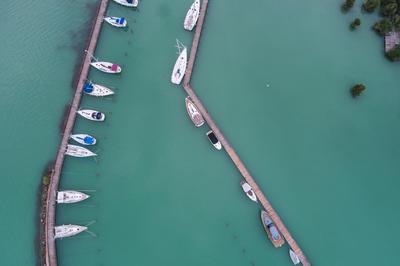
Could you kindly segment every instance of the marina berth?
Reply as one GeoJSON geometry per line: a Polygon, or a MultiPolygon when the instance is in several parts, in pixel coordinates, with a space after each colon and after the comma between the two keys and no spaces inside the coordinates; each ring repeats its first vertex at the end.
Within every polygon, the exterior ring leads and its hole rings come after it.
{"type": "Polygon", "coordinates": [[[244,192],[245,192],[249,199],[255,202],[257,202],[257,198],[252,188],[247,182],[243,181],[241,181],[240,184],[244,192]]]}
{"type": "Polygon", "coordinates": [[[139,2],[139,0],[112,0],[115,2],[121,5],[129,7],[137,7],[139,2]]]}
{"type": "Polygon", "coordinates": [[[68,144],[66,149],[65,154],[70,156],[77,157],[89,157],[96,156],[98,155],[94,153],[86,148],[80,146],[68,144]]]}
{"type": "Polygon", "coordinates": [[[85,94],[98,97],[102,97],[112,95],[114,94],[114,91],[104,86],[90,82],[86,82],[84,86],[83,91],[85,94]]]}
{"type": "Polygon", "coordinates": [[[211,130],[206,133],[206,134],[209,140],[212,144],[217,150],[221,150],[222,146],[220,142],[217,138],[212,130],[211,130]]]}
{"type": "Polygon", "coordinates": [[[123,17],[116,17],[108,16],[104,18],[104,22],[105,21],[111,25],[115,27],[126,27],[127,25],[127,20],[123,17]]]}
{"type": "Polygon", "coordinates": [[[176,61],[172,72],[171,78],[171,82],[178,85],[180,84],[185,74],[186,69],[187,65],[187,49],[177,41],[177,45],[179,52],[179,56],[176,61]]]}
{"type": "Polygon", "coordinates": [[[88,199],[90,196],[84,193],[77,191],[69,190],[65,190],[67,191],[58,191],[57,194],[57,200],[56,198],[57,203],[64,203],[68,204],[71,203],[75,203],[88,199]]]}
{"type": "Polygon", "coordinates": [[[65,225],[55,226],[54,229],[54,235],[55,239],[60,238],[64,238],[73,236],[85,231],[88,229],[87,227],[83,226],[68,224],[70,225],[65,225]]]}
{"type": "Polygon", "coordinates": [[[79,143],[83,145],[94,145],[96,144],[96,140],[93,136],[86,134],[74,134],[70,136],[70,138],[79,143]]]}
{"type": "Polygon", "coordinates": [[[190,97],[186,97],[185,100],[186,109],[189,116],[192,121],[196,127],[201,127],[204,123],[205,122],[203,117],[200,113],[197,108],[194,104],[190,99],[190,97]]]}
{"type": "Polygon", "coordinates": [[[105,120],[105,114],[97,111],[95,110],[85,109],[81,109],[83,110],[78,110],[77,113],[83,117],[89,120],[93,121],[97,121],[101,122],[105,120]]]}
{"type": "Polygon", "coordinates": [[[261,213],[261,218],[262,224],[269,238],[275,247],[281,247],[285,242],[283,238],[276,227],[269,215],[268,215],[266,211],[262,210],[261,213]]]}
{"type": "Polygon", "coordinates": [[[195,0],[192,4],[190,8],[187,12],[184,22],[184,29],[190,31],[193,29],[196,24],[199,17],[200,11],[200,0],[195,0]]]}

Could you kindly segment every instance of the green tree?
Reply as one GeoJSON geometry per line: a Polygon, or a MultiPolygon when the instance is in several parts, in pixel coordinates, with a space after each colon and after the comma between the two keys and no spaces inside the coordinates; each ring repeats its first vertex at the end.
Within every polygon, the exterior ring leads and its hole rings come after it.
{"type": "Polygon", "coordinates": [[[362,92],[366,89],[365,85],[361,84],[357,84],[353,86],[350,90],[352,96],[355,97],[360,96],[362,92]]]}
{"type": "Polygon", "coordinates": [[[361,20],[359,18],[355,18],[357,19],[354,19],[350,25],[350,29],[352,30],[355,30],[357,27],[361,25],[361,20]]]}
{"type": "Polygon", "coordinates": [[[344,12],[346,12],[352,8],[354,6],[355,0],[346,0],[342,5],[341,7],[344,12]]]}
{"type": "Polygon", "coordinates": [[[397,31],[400,31],[400,15],[396,14],[397,15],[394,15],[392,20],[394,29],[397,31]]]}
{"type": "Polygon", "coordinates": [[[376,22],[373,27],[373,28],[376,32],[382,36],[386,35],[388,32],[392,31],[392,25],[391,21],[387,18],[385,18],[380,21],[376,22]]]}
{"type": "Polygon", "coordinates": [[[375,11],[375,10],[379,5],[379,0],[366,0],[363,4],[362,6],[364,10],[371,13],[375,11]]]}
{"type": "Polygon", "coordinates": [[[400,45],[396,45],[394,48],[386,53],[386,57],[391,61],[396,61],[400,60],[400,45]]]}
{"type": "Polygon", "coordinates": [[[384,16],[392,16],[397,13],[398,8],[398,4],[395,2],[391,2],[386,5],[382,6],[381,11],[384,16]]]}

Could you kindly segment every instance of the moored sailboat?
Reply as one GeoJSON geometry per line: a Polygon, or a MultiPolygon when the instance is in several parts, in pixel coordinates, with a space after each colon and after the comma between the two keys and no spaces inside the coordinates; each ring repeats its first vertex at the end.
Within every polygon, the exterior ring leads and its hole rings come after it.
{"type": "Polygon", "coordinates": [[[97,154],[83,147],[75,145],[68,144],[66,148],[65,154],[70,156],[77,157],[88,157],[97,156],[97,154]]]}
{"type": "Polygon", "coordinates": [[[105,21],[111,25],[115,27],[126,27],[127,25],[127,21],[124,17],[120,17],[106,16],[108,17],[104,17],[104,21],[105,21]]]}
{"type": "Polygon", "coordinates": [[[139,0],[112,0],[115,2],[121,5],[129,7],[137,7],[139,2],[139,0]]]}
{"type": "Polygon", "coordinates": [[[192,4],[186,15],[184,22],[184,29],[187,30],[191,31],[194,27],[196,24],[199,17],[200,9],[200,0],[195,0],[192,4]]]}
{"type": "Polygon", "coordinates": [[[88,95],[99,97],[107,96],[115,94],[114,93],[114,91],[104,86],[90,82],[86,82],[83,88],[83,92],[88,95]]]}
{"type": "Polygon", "coordinates": [[[261,216],[262,224],[269,238],[275,247],[281,247],[285,242],[283,238],[279,232],[277,228],[270,217],[269,216],[266,211],[262,210],[261,212],[261,216]]]}
{"type": "Polygon", "coordinates": [[[171,75],[171,82],[178,85],[180,84],[182,80],[186,70],[187,64],[187,51],[186,47],[177,40],[177,47],[179,52],[179,56],[176,61],[171,75]]]}
{"type": "Polygon", "coordinates": [[[240,184],[244,192],[245,192],[249,199],[250,199],[255,202],[257,202],[257,197],[254,192],[252,188],[247,182],[243,181],[241,181],[240,184]]]}
{"type": "Polygon", "coordinates": [[[57,194],[57,200],[56,198],[57,203],[75,203],[88,199],[90,196],[84,193],[77,191],[69,190],[65,190],[67,191],[58,191],[57,194]]]}
{"type": "Polygon", "coordinates": [[[203,117],[198,110],[194,103],[190,100],[189,96],[185,98],[185,103],[187,112],[190,118],[196,127],[199,127],[203,125],[204,123],[205,122],[203,117]]]}
{"type": "Polygon", "coordinates": [[[88,228],[84,226],[76,225],[68,224],[70,225],[65,225],[55,226],[54,229],[55,239],[60,238],[70,237],[78,234],[82,232],[87,230],[88,228]]]}
{"type": "Polygon", "coordinates": [[[83,117],[89,120],[102,122],[103,121],[105,120],[105,114],[97,111],[96,110],[86,109],[82,109],[77,111],[77,113],[83,117]]]}

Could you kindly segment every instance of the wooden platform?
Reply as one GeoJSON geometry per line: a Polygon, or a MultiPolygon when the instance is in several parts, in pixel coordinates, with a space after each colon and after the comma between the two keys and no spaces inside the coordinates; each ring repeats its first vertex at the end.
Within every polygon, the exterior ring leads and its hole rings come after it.
{"type": "Polygon", "coordinates": [[[56,245],[54,237],[54,227],[56,224],[56,194],[58,187],[64,160],[64,153],[76,119],[76,112],[79,108],[84,83],[87,78],[90,66],[90,54],[94,54],[98,38],[99,38],[102,22],[106,12],[108,3],[108,0],[101,0],[94,25],[92,30],[89,44],[87,48],[88,52],[84,58],[79,78],[69,114],[66,123],[65,129],[62,135],[63,136],[60,144],[49,186],[47,198],[46,216],[46,266],[57,266],[57,258],[56,245]]]}
{"type": "Polygon", "coordinates": [[[227,153],[243,177],[252,187],[260,202],[271,218],[293,251],[296,253],[303,265],[307,266],[311,265],[305,255],[300,248],[279,216],[261,190],[248,170],[235,151],[216,124],[201,101],[197,96],[189,83],[191,79],[192,74],[200,39],[208,4],[208,0],[203,0],[199,18],[194,35],[188,64],[184,79],[184,84],[183,86],[186,92],[190,97],[202,115],[221,143],[227,153]]]}
{"type": "Polygon", "coordinates": [[[400,44],[400,32],[390,32],[384,37],[385,47],[385,52],[387,52],[395,48],[395,46],[400,44]]]}

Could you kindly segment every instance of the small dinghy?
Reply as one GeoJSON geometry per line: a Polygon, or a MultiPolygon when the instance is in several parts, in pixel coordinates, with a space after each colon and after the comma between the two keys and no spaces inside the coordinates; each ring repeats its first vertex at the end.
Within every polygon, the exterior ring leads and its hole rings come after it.
{"type": "Polygon", "coordinates": [[[100,122],[105,120],[105,114],[94,110],[86,109],[81,109],[83,110],[78,110],[77,113],[83,117],[89,120],[96,121],[100,121],[100,122]]]}
{"type": "Polygon", "coordinates": [[[68,144],[66,149],[65,154],[70,156],[77,157],[87,157],[96,156],[98,155],[89,150],[83,147],[75,145],[68,144]]]}
{"type": "Polygon", "coordinates": [[[67,203],[67,204],[71,203],[75,203],[88,199],[90,196],[84,193],[76,191],[68,190],[64,191],[58,191],[57,194],[57,200],[56,198],[57,203],[67,203]]]}
{"type": "Polygon", "coordinates": [[[104,21],[105,21],[111,25],[115,27],[126,27],[127,25],[127,20],[123,17],[118,17],[106,16],[108,17],[104,17],[104,21]]]}
{"type": "Polygon", "coordinates": [[[131,7],[137,7],[139,2],[138,0],[112,0],[115,2],[124,6],[131,7]]]}
{"type": "Polygon", "coordinates": [[[99,97],[108,96],[114,94],[114,91],[104,86],[92,83],[93,82],[89,82],[85,83],[83,90],[84,93],[89,95],[99,97]]]}
{"type": "Polygon", "coordinates": [[[173,70],[171,77],[171,82],[178,85],[180,84],[182,80],[186,70],[187,64],[187,51],[186,47],[177,40],[177,47],[179,52],[179,56],[176,61],[173,70]]]}
{"type": "Polygon", "coordinates": [[[289,249],[289,254],[292,261],[294,265],[296,265],[300,263],[300,260],[296,254],[292,249],[289,249]]]}
{"type": "Polygon", "coordinates": [[[243,181],[241,181],[240,184],[243,190],[246,194],[252,201],[257,202],[257,198],[252,188],[247,182],[243,181]]]}
{"type": "Polygon", "coordinates": [[[212,130],[211,130],[206,133],[208,138],[209,138],[210,141],[217,150],[221,150],[222,146],[220,142],[215,135],[212,130]]]}
{"type": "Polygon", "coordinates": [[[266,211],[262,210],[261,213],[261,218],[263,226],[268,236],[272,242],[275,247],[281,247],[285,242],[278,230],[274,224],[272,220],[268,215],[266,211]]]}
{"type": "Polygon", "coordinates": [[[202,116],[195,105],[194,104],[190,99],[191,98],[187,97],[185,99],[186,109],[189,116],[192,121],[196,127],[199,127],[203,125],[204,124],[204,120],[202,116]]]}
{"type": "Polygon", "coordinates": [[[83,226],[68,224],[70,225],[66,225],[56,226],[54,228],[55,238],[61,238],[70,237],[78,234],[88,229],[87,227],[83,226]]]}
{"type": "Polygon", "coordinates": [[[96,139],[94,137],[87,134],[74,134],[70,136],[70,138],[79,143],[85,145],[95,145],[96,143],[96,139]]]}
{"type": "Polygon", "coordinates": [[[193,29],[197,22],[199,16],[200,10],[200,0],[195,0],[192,4],[186,15],[184,22],[184,29],[187,30],[191,31],[193,29]]]}

